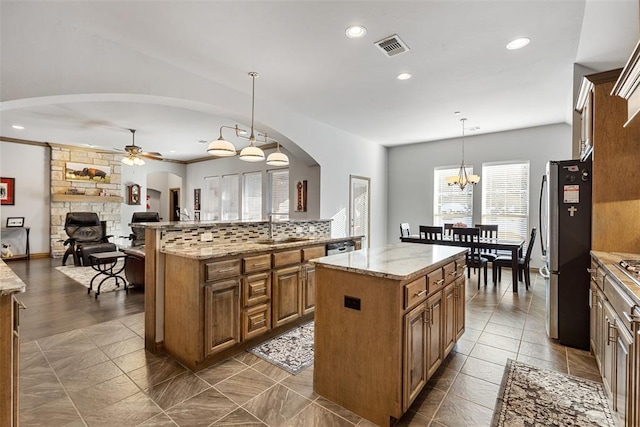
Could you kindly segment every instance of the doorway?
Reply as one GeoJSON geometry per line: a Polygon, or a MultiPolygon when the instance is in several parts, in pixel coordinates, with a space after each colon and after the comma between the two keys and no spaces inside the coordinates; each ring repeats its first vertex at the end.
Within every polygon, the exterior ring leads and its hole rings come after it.
{"type": "Polygon", "coordinates": [[[370,248],[369,240],[370,230],[370,178],[360,176],[350,175],[349,200],[349,213],[350,235],[354,236],[359,235],[363,235],[363,247],[370,248]]]}
{"type": "Polygon", "coordinates": [[[170,221],[180,221],[180,188],[169,188],[169,205],[170,221]]]}

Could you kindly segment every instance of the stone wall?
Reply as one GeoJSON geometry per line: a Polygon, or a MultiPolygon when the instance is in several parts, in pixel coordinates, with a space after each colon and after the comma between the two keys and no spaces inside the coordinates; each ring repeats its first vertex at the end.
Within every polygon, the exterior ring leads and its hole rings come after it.
{"type": "Polygon", "coordinates": [[[83,211],[96,212],[101,220],[107,221],[107,234],[115,236],[111,241],[115,243],[121,232],[121,182],[122,164],[120,160],[121,155],[111,153],[83,150],[76,147],[51,146],[51,191],[52,199],[50,211],[51,223],[51,252],[54,257],[62,256],[66,249],[62,243],[67,237],[64,228],[65,217],[68,212],[79,212],[83,211]],[[82,181],[72,181],[65,179],[65,167],[67,162],[71,162],[99,166],[108,166],[110,170],[110,179],[109,183],[92,180],[82,181]],[[54,195],[67,195],[71,189],[75,189],[80,195],[88,196],[88,201],[54,201],[54,195]],[[114,197],[98,202],[90,198],[104,194],[114,197]]]}

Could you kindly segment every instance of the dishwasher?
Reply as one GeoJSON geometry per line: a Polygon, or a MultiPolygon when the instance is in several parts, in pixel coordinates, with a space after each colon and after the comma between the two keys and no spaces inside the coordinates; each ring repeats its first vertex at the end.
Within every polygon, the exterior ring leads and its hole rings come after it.
{"type": "Polygon", "coordinates": [[[329,243],[326,247],[326,251],[327,255],[332,255],[346,252],[350,252],[355,250],[355,241],[343,241],[341,242],[329,243]]]}

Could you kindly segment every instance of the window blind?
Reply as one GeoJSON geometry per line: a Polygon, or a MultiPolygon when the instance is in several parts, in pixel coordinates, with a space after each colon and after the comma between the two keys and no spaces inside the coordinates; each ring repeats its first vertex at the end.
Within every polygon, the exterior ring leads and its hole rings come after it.
{"type": "MultiPolygon", "coordinates": [[[[433,225],[443,225],[447,223],[462,223],[472,227],[473,197],[473,185],[467,185],[463,191],[457,186],[449,186],[445,181],[446,177],[458,174],[459,168],[442,167],[434,169],[434,184],[433,221],[433,225]]],[[[474,168],[467,166],[467,173],[472,174],[474,168]]]]}
{"type": "Polygon", "coordinates": [[[222,176],[221,189],[221,220],[235,220],[239,219],[239,176],[236,174],[230,175],[222,176]]]}
{"type": "Polygon", "coordinates": [[[202,196],[202,206],[201,219],[208,220],[220,220],[220,176],[214,176],[212,177],[205,177],[205,181],[204,192],[202,196]]]}
{"type": "Polygon", "coordinates": [[[269,172],[270,213],[282,214],[277,217],[278,220],[288,219],[289,211],[289,170],[275,170],[269,172]]]}
{"type": "Polygon", "coordinates": [[[493,163],[483,164],[481,184],[483,193],[482,206],[482,224],[498,224],[499,236],[505,239],[528,239],[529,197],[530,180],[529,175],[529,161],[524,161],[504,163],[493,163]]]}
{"type": "Polygon", "coordinates": [[[262,172],[243,173],[242,209],[242,219],[247,220],[262,220],[262,172]]]}

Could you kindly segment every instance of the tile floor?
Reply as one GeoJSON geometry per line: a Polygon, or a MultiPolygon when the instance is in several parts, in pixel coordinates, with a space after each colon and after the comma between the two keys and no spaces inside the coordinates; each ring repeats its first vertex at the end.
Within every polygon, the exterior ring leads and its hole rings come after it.
{"type": "MultiPolygon", "coordinates": [[[[294,376],[248,353],[243,353],[220,364],[194,374],[169,358],[145,353],[143,338],[143,313],[21,344],[20,376],[21,380],[21,425],[72,426],[251,426],[372,426],[369,422],[314,393],[312,385],[313,368],[294,376]]],[[[476,290],[476,276],[467,285],[467,302],[466,331],[452,352],[398,424],[402,426],[489,426],[506,360],[512,358],[535,365],[600,381],[594,359],[586,352],[561,346],[546,337],[544,327],[544,281],[532,273],[533,288],[526,292],[522,283],[517,294],[511,293],[511,283],[507,281],[476,290]]]]}

